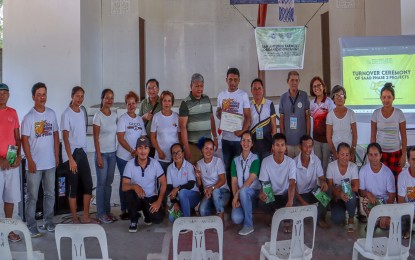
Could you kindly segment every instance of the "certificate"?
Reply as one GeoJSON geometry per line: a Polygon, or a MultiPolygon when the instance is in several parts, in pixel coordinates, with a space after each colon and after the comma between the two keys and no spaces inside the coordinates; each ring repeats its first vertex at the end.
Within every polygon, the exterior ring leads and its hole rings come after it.
{"type": "Polygon", "coordinates": [[[222,111],[221,119],[220,124],[220,129],[224,131],[233,132],[238,130],[242,130],[243,122],[244,118],[243,115],[227,112],[222,111]]]}

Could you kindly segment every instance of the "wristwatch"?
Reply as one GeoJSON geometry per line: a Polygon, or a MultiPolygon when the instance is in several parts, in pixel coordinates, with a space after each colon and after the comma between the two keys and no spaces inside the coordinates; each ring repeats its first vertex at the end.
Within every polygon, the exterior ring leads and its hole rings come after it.
{"type": "Polygon", "coordinates": [[[212,190],[216,189],[215,188],[214,184],[212,187],[212,190]]]}

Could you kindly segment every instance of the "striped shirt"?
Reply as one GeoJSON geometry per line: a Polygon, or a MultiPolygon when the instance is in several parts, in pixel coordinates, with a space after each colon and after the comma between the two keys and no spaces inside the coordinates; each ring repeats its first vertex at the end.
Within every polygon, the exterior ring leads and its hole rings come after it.
{"type": "Polygon", "coordinates": [[[200,138],[203,137],[211,138],[211,124],[212,106],[210,100],[208,96],[203,94],[200,99],[196,99],[191,93],[183,100],[179,109],[179,117],[188,117],[187,126],[188,137],[188,141],[193,143],[197,143],[200,138]]]}

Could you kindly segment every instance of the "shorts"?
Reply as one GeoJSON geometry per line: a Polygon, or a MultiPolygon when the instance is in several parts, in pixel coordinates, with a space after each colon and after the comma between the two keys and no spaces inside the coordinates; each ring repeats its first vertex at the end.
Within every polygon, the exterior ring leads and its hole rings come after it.
{"type": "MultiPolygon", "coordinates": [[[[78,171],[75,173],[69,172],[68,180],[69,186],[69,198],[76,198],[78,194],[78,190],[82,191],[83,195],[91,195],[93,186],[90,167],[87,156],[85,152],[82,148],[76,148],[73,153],[73,157],[77,164],[78,171]]],[[[68,168],[69,168],[69,162],[65,162],[68,168]]]]}
{"type": "Polygon", "coordinates": [[[8,170],[0,170],[0,203],[6,202],[7,203],[17,203],[21,201],[20,177],[19,170],[20,172],[20,167],[15,167],[17,168],[11,168],[8,170]]]}

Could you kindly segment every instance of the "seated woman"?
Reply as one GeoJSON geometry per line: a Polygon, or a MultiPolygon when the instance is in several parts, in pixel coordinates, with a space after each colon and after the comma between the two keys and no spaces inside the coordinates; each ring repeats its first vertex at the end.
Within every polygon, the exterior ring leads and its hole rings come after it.
{"type": "Polygon", "coordinates": [[[358,190],[359,186],[358,171],[357,165],[350,161],[350,145],[346,143],[340,143],[337,148],[338,159],[330,163],[329,164],[327,170],[327,179],[329,188],[332,192],[333,199],[331,205],[331,218],[334,223],[340,225],[344,224],[345,218],[345,211],[347,210],[349,218],[347,228],[347,232],[354,232],[354,219],[356,208],[357,199],[355,194],[358,190]],[[345,189],[351,189],[350,191],[345,189]]]}
{"type": "MultiPolygon", "coordinates": [[[[359,191],[360,195],[363,199],[363,209],[369,217],[370,210],[375,206],[379,204],[394,204],[396,193],[394,176],[391,170],[381,162],[382,154],[381,146],[377,143],[370,143],[367,148],[367,154],[369,162],[361,168],[359,175],[359,191]]],[[[380,218],[379,226],[386,229],[389,225],[390,219],[386,217],[380,218]]]]}
{"type": "Polygon", "coordinates": [[[253,225],[252,212],[253,205],[257,203],[259,192],[261,185],[258,179],[260,164],[258,156],[250,151],[253,145],[253,141],[250,132],[246,131],[242,135],[240,143],[242,148],[242,153],[233,159],[231,166],[232,190],[234,196],[232,203],[232,221],[236,224],[243,224],[243,228],[239,231],[238,235],[248,235],[254,231],[253,225]]]}
{"type": "Polygon", "coordinates": [[[213,207],[216,209],[216,213],[224,222],[224,206],[229,202],[230,196],[230,192],[229,187],[226,181],[224,164],[220,158],[214,156],[214,143],[212,139],[208,138],[203,140],[201,149],[203,158],[197,162],[196,177],[196,182],[198,186],[203,188],[204,195],[199,208],[200,214],[202,216],[207,216],[211,214],[213,207]]]}
{"type": "MultiPolygon", "coordinates": [[[[195,184],[196,180],[194,172],[194,166],[184,159],[184,149],[182,145],[178,143],[176,143],[171,146],[170,151],[173,159],[173,163],[168,166],[167,171],[167,196],[170,197],[170,200],[173,205],[173,209],[176,214],[180,209],[183,213],[183,216],[187,217],[191,215],[191,209],[195,207],[200,201],[201,197],[198,189],[195,184]]],[[[173,222],[174,218],[171,216],[169,216],[169,220],[173,222]]]]}

